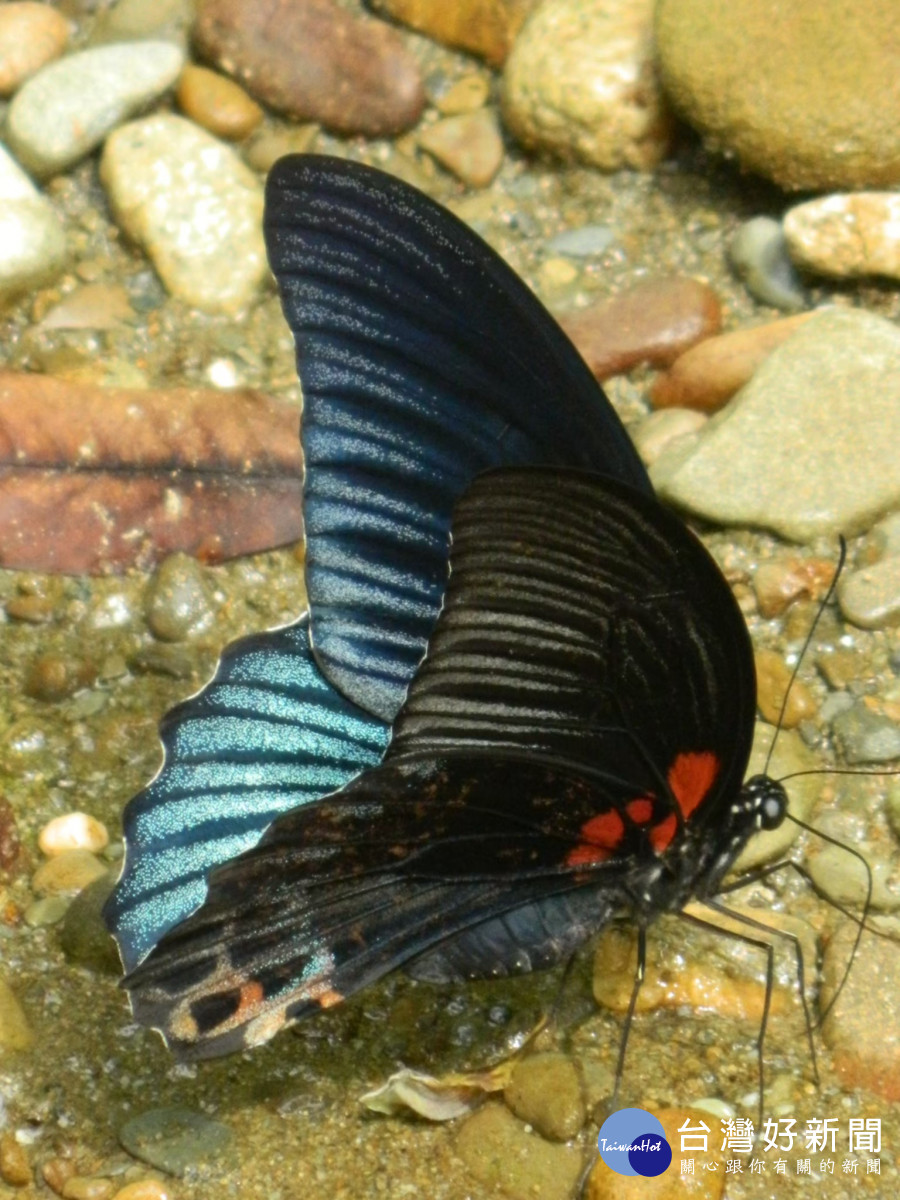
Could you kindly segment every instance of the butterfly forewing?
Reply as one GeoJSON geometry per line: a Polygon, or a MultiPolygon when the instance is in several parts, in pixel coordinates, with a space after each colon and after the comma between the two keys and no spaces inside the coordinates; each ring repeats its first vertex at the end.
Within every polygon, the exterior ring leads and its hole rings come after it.
{"type": "Polygon", "coordinates": [[[500,464],[553,463],[596,469],[652,494],[647,476],[621,423],[569,340],[522,282],[482,240],[446,210],[400,181],[347,161],[304,155],[283,159],[273,168],[267,184],[265,228],[269,258],[297,344],[298,368],[304,392],[305,512],[308,581],[315,651],[325,673],[347,696],[389,722],[395,717],[439,612],[447,576],[447,544],[453,505],[475,475],[500,464]]]}

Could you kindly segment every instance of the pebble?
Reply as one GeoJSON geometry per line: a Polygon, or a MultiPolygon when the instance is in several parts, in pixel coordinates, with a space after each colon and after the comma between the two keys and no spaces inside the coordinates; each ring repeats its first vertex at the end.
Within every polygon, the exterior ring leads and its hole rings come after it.
{"type": "Polygon", "coordinates": [[[487,1103],[460,1126],[456,1141],[456,1152],[474,1177],[487,1188],[498,1189],[510,1200],[570,1200],[582,1168],[581,1153],[576,1147],[551,1143],[533,1133],[501,1103],[487,1103]]]}
{"type": "Polygon", "coordinates": [[[107,140],[99,170],[116,218],[125,231],[146,250],[169,292],[206,312],[236,314],[251,302],[268,271],[261,227],[263,197],[259,181],[230,148],[182,117],[162,113],[118,128],[107,140]]]}
{"type": "Polygon", "coordinates": [[[426,128],[419,136],[418,145],[470,187],[486,187],[495,177],[503,161],[504,147],[495,113],[491,109],[483,108],[474,112],[445,118],[426,128]]]}
{"type": "Polygon", "coordinates": [[[841,752],[843,760],[850,765],[885,762],[900,758],[900,725],[885,714],[874,711],[863,701],[857,701],[853,705],[837,715],[832,724],[832,730],[841,752]]]}
{"type": "Polygon", "coordinates": [[[900,623],[900,556],[892,555],[873,565],[851,573],[843,577],[839,586],[838,595],[841,611],[848,620],[859,627],[871,629],[880,629],[900,623]]]}
{"type": "Polygon", "coordinates": [[[457,80],[445,90],[428,95],[435,107],[445,116],[453,116],[475,111],[486,103],[490,94],[490,83],[484,76],[472,73],[457,80]]]}
{"type": "Polygon", "coordinates": [[[708,1112],[692,1108],[650,1110],[663,1126],[665,1137],[673,1152],[673,1160],[669,1170],[657,1177],[621,1176],[598,1158],[591,1170],[584,1191],[584,1200],[719,1200],[724,1195],[726,1182],[724,1157],[714,1139],[719,1133],[718,1122],[710,1122],[708,1112]],[[708,1141],[709,1152],[681,1153],[681,1135],[679,1130],[687,1123],[696,1129],[701,1121],[713,1132],[708,1141]],[[695,1160],[694,1175],[682,1175],[679,1166],[681,1159],[691,1157],[695,1160]],[[714,1167],[705,1170],[705,1165],[713,1163],[714,1167]]]}
{"type": "Polygon", "coordinates": [[[204,571],[195,558],[183,553],[175,553],[167,557],[155,570],[148,584],[145,599],[145,611],[148,624],[155,637],[168,642],[182,641],[210,628],[215,618],[210,590],[204,571]]]}
{"type": "Polygon", "coordinates": [[[193,21],[194,7],[193,0],[117,0],[111,6],[100,11],[91,31],[90,40],[92,44],[154,40],[169,40],[184,49],[187,44],[190,27],[193,21]]]}
{"type": "Polygon", "coordinates": [[[41,928],[50,927],[59,923],[65,916],[72,902],[70,897],[60,896],[49,896],[35,901],[28,905],[24,912],[24,921],[30,928],[41,928]]]}
{"type": "Polygon", "coordinates": [[[727,409],[727,420],[710,420],[680,462],[666,456],[664,473],[658,468],[651,474],[661,498],[717,523],[762,526],[794,541],[805,542],[820,536],[850,535],[867,529],[883,513],[900,506],[900,478],[896,466],[896,448],[900,441],[900,330],[889,321],[861,310],[819,311],[765,361],[727,409]]]}
{"type": "Polygon", "coordinates": [[[0,793],[0,872],[12,875],[20,864],[22,853],[22,846],[18,831],[15,814],[9,801],[0,793]]]}
{"type": "Polygon", "coordinates": [[[64,1200],[109,1200],[115,1189],[115,1185],[111,1180],[97,1176],[73,1175],[64,1183],[61,1194],[64,1200]]]}
{"type": "Polygon", "coordinates": [[[51,281],[63,269],[67,256],[66,239],[62,225],[51,203],[38,192],[30,179],[0,144],[0,304],[27,290],[31,290],[51,281]]]}
{"type": "Polygon", "coordinates": [[[271,128],[264,126],[247,142],[243,150],[244,156],[248,164],[261,174],[267,174],[277,160],[287,154],[304,153],[311,151],[319,131],[319,126],[313,123],[303,125],[289,126],[281,128],[271,128]]]}
{"type": "Polygon", "coordinates": [[[33,1044],[34,1036],[24,1011],[14,991],[4,980],[0,977],[0,1052],[26,1050],[33,1044]]]}
{"type": "Polygon", "coordinates": [[[703,134],[709,147],[737,158],[742,168],[767,176],[786,190],[858,189],[869,186],[889,186],[900,181],[900,144],[896,137],[898,58],[896,47],[897,15],[895,0],[857,0],[850,20],[841,8],[815,0],[794,0],[789,4],[761,3],[757,0],[660,0],[656,12],[656,45],[663,84],[676,109],[703,134]]]}
{"type": "Polygon", "coordinates": [[[792,679],[793,671],[778,652],[768,649],[758,649],[755,653],[755,660],[757,680],[757,706],[764,720],[774,725],[780,722],[782,729],[793,729],[802,722],[815,714],[815,703],[809,690],[802,681],[792,679]],[[787,700],[782,713],[782,706],[787,692],[787,700]]]}
{"type": "Polygon", "coordinates": [[[190,64],[182,72],[176,91],[177,102],[185,115],[215,135],[232,140],[242,139],[251,133],[262,121],[263,111],[238,83],[206,68],[190,64]]]}
{"type": "MultiPolygon", "coordinates": [[[[857,912],[861,911],[867,901],[870,876],[859,860],[845,848],[826,844],[808,857],[806,868],[815,887],[833,903],[857,912]]],[[[873,856],[872,848],[856,842],[852,848],[862,852],[870,864],[872,890],[871,905],[880,912],[896,912],[900,907],[900,891],[897,886],[897,879],[890,863],[873,856]]]]}
{"type": "Polygon", "coordinates": [[[37,896],[75,895],[97,879],[106,875],[108,869],[103,863],[87,850],[68,850],[42,863],[34,873],[31,883],[32,889],[37,896]]]}
{"type": "Polygon", "coordinates": [[[687,277],[672,276],[646,279],[613,297],[599,301],[584,309],[556,315],[558,320],[598,380],[624,373],[641,363],[665,366],[677,359],[688,347],[718,331],[721,320],[721,307],[715,292],[707,285],[687,277]]]}
{"type": "Polygon", "coordinates": [[[159,1181],[151,1179],[133,1181],[115,1193],[112,1200],[173,1200],[173,1194],[166,1185],[159,1181]]]}
{"type": "Polygon", "coordinates": [[[49,5],[21,0],[13,0],[0,6],[0,96],[7,96],[15,92],[24,81],[49,62],[59,57],[65,48],[69,37],[69,26],[64,16],[49,5]]]}
{"type": "Polygon", "coordinates": [[[866,664],[864,656],[857,650],[838,645],[825,648],[815,657],[816,666],[831,688],[846,688],[854,682],[863,680],[866,664]]]}
{"type": "Polygon", "coordinates": [[[552,253],[577,258],[598,256],[606,252],[617,238],[615,232],[610,226],[593,224],[562,232],[549,240],[546,248],[552,253]]]}
{"type": "Polygon", "coordinates": [[[542,1136],[552,1141],[563,1142],[575,1137],[580,1131],[586,1120],[585,1103],[580,1079],[574,1063],[567,1055],[555,1052],[529,1053],[518,1062],[504,1091],[504,1100],[513,1113],[542,1136]]]}
{"type": "Polygon", "coordinates": [[[762,303],[789,312],[803,310],[807,305],[808,300],[789,254],[784,230],[780,221],[761,215],[742,224],[729,244],[728,255],[732,267],[753,297],[762,303]]]}
{"type": "Polygon", "coordinates": [[[378,137],[401,133],[416,124],[425,105],[425,91],[418,67],[397,31],[380,21],[363,21],[331,0],[271,0],[265,5],[246,4],[243,0],[200,0],[193,38],[202,55],[239,79],[258,100],[298,121],[316,121],[334,133],[378,137]]]}
{"type": "Polygon", "coordinates": [[[38,847],[49,858],[69,850],[87,850],[95,854],[101,852],[109,843],[108,831],[103,823],[86,813],[78,811],[74,811],[59,816],[50,820],[41,830],[38,837],[38,847]]]}
{"type": "Polygon", "coordinates": [[[12,101],[7,118],[7,138],[10,150],[26,168],[43,177],[63,171],[96,148],[111,130],[165,92],[176,80],[183,64],[183,53],[169,42],[140,42],[98,47],[76,53],[45,67],[24,85],[12,101]]]}
{"type": "Polygon", "coordinates": [[[25,674],[22,688],[27,696],[44,702],[54,703],[70,697],[93,683],[96,678],[96,667],[91,663],[67,653],[62,654],[51,651],[39,655],[31,662],[25,674]]]}
{"type": "Polygon", "coordinates": [[[879,276],[900,280],[900,194],[885,192],[863,192],[854,194],[836,194],[815,199],[789,209],[783,221],[788,251],[795,263],[806,270],[836,278],[879,276]]]}
{"type": "Polygon", "coordinates": [[[128,1121],[118,1132],[119,1141],[127,1152],[147,1163],[179,1178],[189,1169],[205,1162],[215,1162],[217,1169],[223,1169],[222,1156],[231,1143],[232,1133],[228,1127],[195,1111],[177,1107],[150,1110],[128,1121]]]}
{"type": "Polygon", "coordinates": [[[518,35],[504,70],[502,96],[504,118],[509,129],[528,149],[546,151],[566,160],[580,160],[609,171],[627,167],[649,171],[665,156],[670,144],[671,124],[653,66],[652,24],[653,0],[609,0],[600,6],[595,0],[541,0],[518,35]]]}
{"type": "Polygon", "coordinates": [[[454,0],[453,4],[442,0],[372,0],[372,8],[423,33],[433,41],[476,54],[495,66],[500,66],[505,60],[517,34],[529,12],[535,7],[536,0],[454,0]]]}
{"type": "Polygon", "coordinates": [[[69,961],[88,967],[100,972],[117,975],[121,974],[121,962],[115,942],[106,927],[102,913],[103,906],[115,886],[119,873],[118,868],[114,868],[92,882],[78,893],[68,906],[64,914],[60,935],[60,945],[69,961]]]}
{"type": "Polygon", "coordinates": [[[804,313],[754,327],[736,330],[706,338],[677,358],[668,371],[658,376],[650,389],[650,401],[656,409],[677,406],[713,412],[724,406],[730,398],[746,384],[772,351],[790,337],[811,314],[804,313]]]}
{"type": "Polygon", "coordinates": [[[780,616],[798,599],[821,600],[834,578],[836,561],[814,557],[800,557],[793,555],[761,564],[754,573],[753,586],[760,615],[767,619],[780,616]]]}
{"type": "Polygon", "coordinates": [[[0,1135],[0,1180],[14,1187],[22,1187],[31,1185],[33,1181],[33,1173],[24,1147],[17,1141],[14,1133],[8,1130],[0,1135]]]}
{"type": "Polygon", "coordinates": [[[656,463],[665,455],[671,452],[677,452],[684,438],[694,439],[708,419],[703,413],[684,408],[666,408],[650,414],[633,432],[635,446],[643,462],[648,468],[656,463]]]}
{"type": "Polygon", "coordinates": [[[865,933],[858,949],[854,967],[833,1007],[829,1007],[832,996],[842,980],[853,945],[856,927],[847,922],[827,944],[823,962],[821,1007],[828,1011],[822,1031],[831,1050],[833,1064],[848,1091],[863,1088],[890,1101],[900,1101],[900,962],[896,942],[865,933]],[[873,1011],[873,996],[877,1006],[873,1011]]]}
{"type": "Polygon", "coordinates": [[[134,316],[126,289],[120,284],[93,283],[82,286],[70,293],[46,312],[36,327],[41,330],[64,329],[87,329],[102,330],[115,328],[134,316]]]}

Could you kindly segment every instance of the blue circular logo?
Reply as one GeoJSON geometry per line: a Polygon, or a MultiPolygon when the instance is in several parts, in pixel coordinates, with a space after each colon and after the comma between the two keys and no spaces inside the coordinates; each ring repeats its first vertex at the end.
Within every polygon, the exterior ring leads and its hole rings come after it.
{"type": "Polygon", "coordinates": [[[617,1111],[609,1116],[603,1124],[598,1135],[598,1149],[601,1157],[607,1166],[620,1175],[652,1177],[659,1176],[667,1170],[672,1160],[672,1150],[664,1135],[663,1126],[657,1118],[645,1110],[638,1108],[630,1108],[617,1111]]]}

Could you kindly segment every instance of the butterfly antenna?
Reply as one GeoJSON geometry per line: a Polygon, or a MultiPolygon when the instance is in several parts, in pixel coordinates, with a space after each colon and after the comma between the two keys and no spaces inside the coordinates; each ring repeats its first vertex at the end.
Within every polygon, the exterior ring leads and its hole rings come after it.
{"type": "Polygon", "coordinates": [[[805,639],[784,694],[775,725],[775,733],[770,744],[762,774],[767,774],[777,740],[783,726],[784,717],[789,698],[801,665],[805,657],[824,611],[833,596],[846,561],[847,551],[847,543],[843,535],[839,535],[839,556],[834,576],[819,606],[805,639]]]}

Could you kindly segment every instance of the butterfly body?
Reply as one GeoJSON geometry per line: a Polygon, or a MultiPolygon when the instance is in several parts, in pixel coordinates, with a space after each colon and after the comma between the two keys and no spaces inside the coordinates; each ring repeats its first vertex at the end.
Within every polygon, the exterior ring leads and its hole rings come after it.
{"type": "Polygon", "coordinates": [[[784,818],[783,792],[769,780],[743,785],[755,714],[754,658],[741,613],[715,562],[680,520],[658,504],[616,415],[550,317],[475,236],[405,186],[353,164],[298,158],[279,163],[269,187],[269,250],[296,338],[304,392],[310,618],[229,653],[209,689],[170,721],[165,768],[125,816],[129,848],[123,880],[108,912],[130,971],[125,981],[137,1019],[162,1030],[176,1054],[202,1058],[262,1042],[282,1027],[342,1000],[401,964],[431,981],[507,975],[551,965],[624,908],[642,922],[712,894],[751,833],[784,818]]]}

